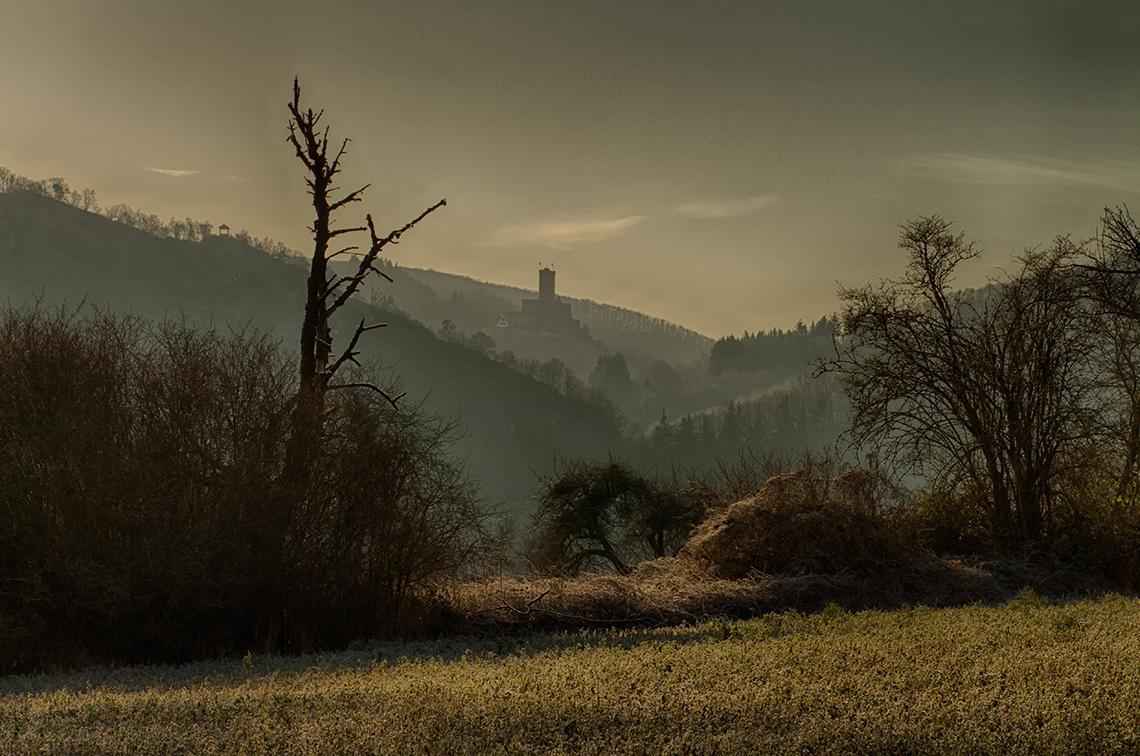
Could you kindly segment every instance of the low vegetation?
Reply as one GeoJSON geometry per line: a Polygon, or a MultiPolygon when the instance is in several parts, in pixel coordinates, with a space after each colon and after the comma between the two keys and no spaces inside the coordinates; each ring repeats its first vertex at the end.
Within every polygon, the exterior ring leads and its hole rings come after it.
{"type": "Polygon", "coordinates": [[[1121,597],[1052,605],[1029,593],[1003,608],[912,609],[850,614],[832,606],[812,616],[790,612],[741,621],[718,619],[690,626],[464,639],[402,645],[380,644],[316,658],[261,657],[175,668],[94,669],[75,675],[0,680],[0,741],[17,751],[51,753],[261,752],[516,753],[557,752],[733,753],[756,752],[1125,753],[1140,750],[1140,601],[1121,597]]]}
{"type": "Polygon", "coordinates": [[[1014,580],[999,580],[990,572],[978,567],[932,560],[893,567],[870,579],[853,575],[760,576],[744,580],[711,577],[683,560],[665,559],[645,563],[629,575],[586,575],[569,578],[504,577],[500,579],[459,582],[448,586],[435,597],[441,614],[449,629],[474,634],[489,632],[508,633],[533,629],[556,630],[608,627],[645,627],[697,622],[712,616],[745,618],[782,610],[817,611],[829,605],[855,610],[871,607],[895,608],[919,602],[931,606],[958,606],[980,601],[998,601],[1015,595],[1014,580]]]}

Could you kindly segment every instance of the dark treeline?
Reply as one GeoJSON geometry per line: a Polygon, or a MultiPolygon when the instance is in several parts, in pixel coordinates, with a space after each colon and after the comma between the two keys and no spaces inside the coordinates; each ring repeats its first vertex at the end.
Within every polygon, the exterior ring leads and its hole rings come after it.
{"type": "Polygon", "coordinates": [[[575,299],[571,298],[572,314],[590,329],[599,331],[618,330],[657,335],[700,345],[707,343],[708,338],[679,324],[624,308],[585,299],[575,299]]]}
{"type": "Polygon", "coordinates": [[[801,321],[790,330],[772,329],[766,332],[746,333],[739,337],[732,335],[719,339],[713,344],[709,359],[710,370],[715,376],[727,371],[746,372],[769,371],[781,374],[796,373],[815,360],[830,352],[837,324],[836,318],[824,318],[807,325],[801,321]]]}
{"type": "Polygon", "coordinates": [[[665,469],[669,467],[698,471],[713,469],[726,460],[734,459],[743,452],[764,454],[806,451],[833,451],[848,421],[848,404],[839,386],[834,381],[804,376],[793,386],[750,401],[730,401],[718,409],[696,415],[688,414],[674,420],[663,415],[638,448],[636,457],[644,466],[665,469]]]}

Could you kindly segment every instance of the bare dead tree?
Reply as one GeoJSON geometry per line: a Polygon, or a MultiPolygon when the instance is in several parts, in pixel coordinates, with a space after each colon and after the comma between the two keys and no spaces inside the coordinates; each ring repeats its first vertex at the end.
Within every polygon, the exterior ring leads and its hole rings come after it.
{"type": "Polygon", "coordinates": [[[337,382],[336,375],[348,362],[358,366],[359,344],[363,335],[387,324],[360,322],[343,350],[335,354],[331,326],[332,316],[348,303],[368,277],[374,274],[392,280],[375,264],[381,253],[435,211],[447,204],[442,198],[408,222],[386,233],[378,233],[372,214],[366,214],[363,226],[339,224],[336,217],[339,211],[361,200],[370,184],[345,193],[335,184],[351,141],[345,137],[332,152],[329,126],[321,124],[325,112],[302,106],[299,80],[294,78],[292,100],[287,104],[290,115],[288,140],[305,169],[305,179],[314,212],[314,220],[310,228],[313,235],[313,250],[306,290],[305,310],[300,335],[300,383],[295,407],[289,467],[301,464],[298,455],[307,455],[318,437],[325,394],[338,389],[365,389],[379,394],[394,407],[402,396],[393,396],[375,383],[355,381],[337,382]],[[339,275],[330,270],[330,262],[339,256],[356,254],[359,258],[354,271],[339,275]],[[366,233],[367,243],[347,243],[353,236],[366,233]],[[334,245],[343,241],[344,245],[333,249],[334,245]]]}

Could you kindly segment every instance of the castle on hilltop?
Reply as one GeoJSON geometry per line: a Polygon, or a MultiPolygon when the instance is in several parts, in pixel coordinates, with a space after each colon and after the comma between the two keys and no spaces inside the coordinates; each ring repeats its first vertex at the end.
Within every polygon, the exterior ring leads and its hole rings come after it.
{"type": "Polygon", "coordinates": [[[585,336],[585,330],[579,321],[572,316],[570,302],[564,302],[555,293],[555,271],[549,267],[542,267],[539,272],[539,292],[537,298],[523,298],[521,312],[512,314],[505,320],[508,326],[516,329],[568,336],[585,336]]]}

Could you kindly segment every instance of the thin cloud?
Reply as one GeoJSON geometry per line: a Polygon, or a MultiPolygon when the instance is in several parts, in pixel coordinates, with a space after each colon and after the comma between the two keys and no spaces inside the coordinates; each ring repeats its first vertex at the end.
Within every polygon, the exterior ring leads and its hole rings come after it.
{"type": "Polygon", "coordinates": [[[144,170],[150,172],[170,177],[181,178],[200,174],[201,170],[172,169],[152,167],[145,167],[144,170]]]}
{"type": "Polygon", "coordinates": [[[759,195],[736,199],[696,201],[684,203],[669,210],[658,210],[650,213],[619,215],[618,209],[563,219],[510,225],[495,231],[486,242],[487,246],[508,247],[545,246],[559,248],[566,248],[576,244],[600,241],[620,236],[646,221],[659,219],[674,215],[694,219],[720,219],[740,217],[758,212],[778,201],[777,195],[759,195]]]}
{"type": "Polygon", "coordinates": [[[756,213],[772,205],[778,199],[777,195],[757,195],[744,198],[727,200],[711,200],[687,202],[674,208],[673,213],[685,217],[695,219],[722,219],[739,217],[756,213]]]}
{"type": "Polygon", "coordinates": [[[487,243],[492,246],[507,247],[532,246],[567,247],[575,244],[600,241],[618,236],[625,233],[642,222],[646,215],[627,215],[619,217],[590,217],[510,225],[495,231],[487,243]]]}
{"type": "Polygon", "coordinates": [[[1086,162],[1062,161],[1039,158],[1012,158],[954,153],[933,153],[914,156],[897,164],[901,169],[940,180],[966,183],[1017,186],[1086,186],[1125,190],[1136,189],[1135,171],[1120,165],[1109,165],[1086,162]]]}

